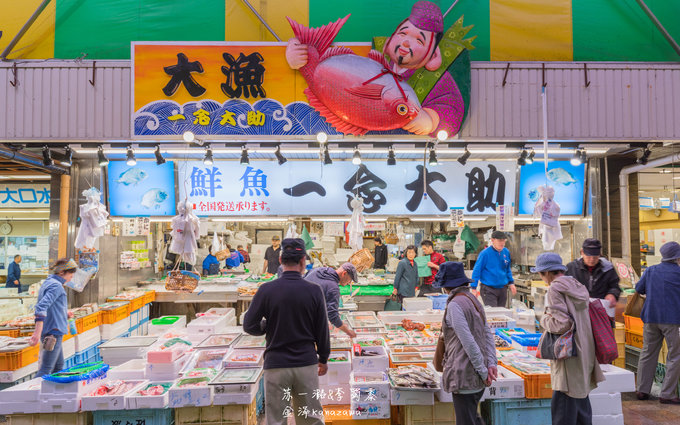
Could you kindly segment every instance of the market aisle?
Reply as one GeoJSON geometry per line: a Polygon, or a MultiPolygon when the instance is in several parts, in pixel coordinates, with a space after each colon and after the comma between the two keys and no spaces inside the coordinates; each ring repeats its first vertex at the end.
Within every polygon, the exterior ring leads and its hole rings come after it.
{"type": "Polygon", "coordinates": [[[658,399],[646,401],[638,401],[635,397],[635,393],[626,393],[622,395],[623,403],[623,409],[625,425],[661,425],[680,424],[680,406],[659,405],[658,399]]]}

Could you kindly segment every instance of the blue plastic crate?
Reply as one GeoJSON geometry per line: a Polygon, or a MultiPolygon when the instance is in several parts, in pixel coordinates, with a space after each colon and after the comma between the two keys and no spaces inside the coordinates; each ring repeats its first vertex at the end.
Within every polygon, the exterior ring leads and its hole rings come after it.
{"type": "Polygon", "coordinates": [[[174,424],[174,409],[138,409],[134,410],[123,410],[109,411],[105,410],[99,411],[93,411],[93,425],[110,425],[114,423],[124,424],[129,423],[133,424],[156,425],[170,425],[174,424]]]}
{"type": "Polygon", "coordinates": [[[95,359],[99,356],[99,346],[104,342],[100,341],[87,349],[76,353],[73,357],[76,365],[83,364],[94,361],[100,361],[95,359]]]}
{"type": "MultiPolygon", "coordinates": [[[[511,329],[509,328],[499,328],[494,330],[497,336],[509,343],[513,342],[512,341],[511,338],[504,333],[502,332],[511,329]]],[[[519,328],[513,328],[510,330],[520,333],[525,334],[527,333],[525,329],[519,328]]]]}
{"type": "Polygon", "coordinates": [[[523,335],[514,335],[510,338],[522,346],[529,347],[537,347],[541,338],[542,334],[538,333],[532,334],[528,333],[523,335]]]}
{"type": "Polygon", "coordinates": [[[64,360],[64,369],[67,369],[73,367],[77,365],[75,355],[64,360]]]}
{"type": "Polygon", "coordinates": [[[520,399],[502,399],[500,400],[487,400],[481,404],[482,415],[486,423],[496,425],[552,425],[551,408],[551,399],[538,399],[534,400],[520,399]]]}
{"type": "Polygon", "coordinates": [[[431,301],[432,299],[433,306],[432,308],[436,310],[445,310],[446,308],[447,301],[449,296],[444,294],[440,295],[430,295],[431,301]]]}

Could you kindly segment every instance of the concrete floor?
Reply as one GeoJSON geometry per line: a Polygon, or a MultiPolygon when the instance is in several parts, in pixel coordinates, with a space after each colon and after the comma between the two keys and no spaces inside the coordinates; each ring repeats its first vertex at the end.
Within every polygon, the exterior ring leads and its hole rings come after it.
{"type": "Polygon", "coordinates": [[[655,397],[647,401],[638,401],[635,396],[635,393],[626,393],[622,395],[624,419],[625,425],[676,425],[680,424],[680,406],[668,405],[661,405],[655,397]]]}

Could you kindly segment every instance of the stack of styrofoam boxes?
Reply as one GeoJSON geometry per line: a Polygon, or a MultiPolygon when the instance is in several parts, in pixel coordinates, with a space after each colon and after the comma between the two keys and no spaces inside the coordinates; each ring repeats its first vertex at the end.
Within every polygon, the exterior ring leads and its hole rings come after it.
{"type": "Polygon", "coordinates": [[[237,326],[236,320],[235,309],[233,308],[211,308],[206,312],[197,314],[197,317],[210,316],[225,316],[227,321],[226,326],[237,326]]]}
{"type": "MultiPolygon", "coordinates": [[[[423,406],[430,405],[434,405],[434,395],[437,391],[433,389],[432,390],[424,389],[418,391],[408,390],[400,390],[392,388],[390,391],[390,399],[392,405],[419,405],[423,406]]],[[[436,374],[436,372],[432,366],[431,371],[436,374]]]]}
{"type": "Polygon", "coordinates": [[[150,308],[148,303],[139,309],[130,313],[130,324],[129,331],[131,336],[144,336],[148,334],[149,320],[149,312],[150,308]]]}
{"type": "Polygon", "coordinates": [[[155,336],[162,335],[167,332],[171,329],[178,328],[186,328],[186,316],[163,316],[159,318],[151,320],[148,326],[148,336],[155,336]],[[172,323],[168,324],[158,324],[160,323],[164,323],[165,319],[169,319],[166,321],[176,318],[172,323]]]}
{"type": "Polygon", "coordinates": [[[146,356],[147,362],[145,376],[148,380],[156,382],[164,382],[176,380],[179,376],[180,372],[185,366],[191,357],[189,353],[190,347],[182,343],[178,343],[173,347],[162,350],[160,343],[148,349],[146,356]]]}
{"type": "Polygon", "coordinates": [[[14,386],[0,392],[0,415],[23,414],[27,414],[40,413],[41,405],[40,400],[41,384],[42,378],[37,378],[14,386]]]}
{"type": "MultiPolygon", "coordinates": [[[[62,347],[63,357],[65,360],[70,358],[74,356],[76,352],[76,335],[70,338],[62,340],[62,347]]],[[[93,330],[95,330],[99,335],[99,331],[96,326],[93,330]]]]}
{"type": "Polygon", "coordinates": [[[80,411],[81,400],[82,396],[89,394],[106,380],[107,375],[104,373],[97,377],[86,380],[80,380],[67,383],[57,383],[43,379],[41,383],[40,408],[41,413],[72,413],[80,411]]]}
{"type": "Polygon", "coordinates": [[[599,383],[598,387],[589,394],[592,410],[592,425],[624,425],[624,420],[622,406],[621,393],[635,391],[635,376],[633,372],[610,365],[601,365],[606,381],[599,383]]]}
{"type": "Polygon", "coordinates": [[[428,297],[414,297],[412,298],[404,298],[402,306],[403,306],[403,310],[408,311],[412,311],[433,310],[433,305],[432,300],[428,297]]]}
{"type": "Polygon", "coordinates": [[[319,377],[319,384],[320,394],[325,396],[321,398],[322,405],[349,405],[351,400],[351,395],[349,383],[350,375],[352,370],[351,355],[349,351],[332,351],[328,363],[328,370],[325,376],[319,377]],[[332,359],[340,359],[341,357],[347,361],[332,361],[332,359]]]}
{"type": "Polygon", "coordinates": [[[211,335],[221,334],[226,332],[227,324],[227,316],[222,316],[213,315],[209,316],[203,316],[195,319],[187,325],[187,330],[189,334],[204,335],[206,338],[211,335]]]}
{"type": "Polygon", "coordinates": [[[352,418],[357,419],[385,419],[390,418],[390,391],[388,378],[385,372],[389,367],[389,358],[384,346],[370,346],[363,349],[378,354],[371,356],[352,356],[352,367],[353,371],[350,376],[350,391],[352,418]]]}
{"type": "Polygon", "coordinates": [[[129,334],[130,320],[128,316],[112,324],[103,324],[99,326],[102,341],[107,341],[115,338],[121,336],[125,336],[129,334]]]}
{"type": "MultiPolygon", "coordinates": [[[[525,398],[524,383],[524,379],[515,374],[502,366],[498,366],[498,379],[492,383],[490,387],[485,388],[485,391],[480,401],[487,400],[500,399],[525,398]]],[[[437,397],[440,402],[453,402],[452,394],[444,390],[442,381],[442,389],[437,392],[437,397]]],[[[440,372],[436,372],[441,381],[442,374],[440,372]]],[[[432,363],[427,364],[434,371],[432,363]]]]}
{"type": "Polygon", "coordinates": [[[93,392],[88,393],[82,396],[81,401],[81,410],[86,411],[111,410],[125,410],[127,406],[126,397],[131,396],[143,386],[147,384],[147,381],[137,378],[138,379],[124,380],[127,384],[131,385],[130,389],[126,392],[114,395],[105,394],[101,395],[94,395],[93,392]]]}
{"type": "Polygon", "coordinates": [[[84,363],[95,360],[93,354],[96,354],[96,348],[101,342],[101,336],[99,327],[94,328],[74,336],[72,340],[75,340],[75,354],[78,363],[84,363]]]}

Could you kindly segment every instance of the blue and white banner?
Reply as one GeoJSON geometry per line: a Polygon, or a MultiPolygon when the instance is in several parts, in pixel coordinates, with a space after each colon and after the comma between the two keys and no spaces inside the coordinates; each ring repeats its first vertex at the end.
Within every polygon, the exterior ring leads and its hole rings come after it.
{"type": "Polygon", "coordinates": [[[4,183],[0,185],[0,208],[49,208],[50,204],[50,185],[46,183],[41,184],[27,183],[4,183]]]}
{"type": "Polygon", "coordinates": [[[200,161],[178,162],[178,182],[180,199],[188,198],[194,205],[196,214],[200,216],[351,215],[350,201],[356,193],[364,199],[364,213],[380,215],[447,215],[450,207],[463,207],[466,215],[494,214],[496,205],[513,202],[515,194],[516,161],[471,162],[464,166],[454,161],[424,168],[421,161],[399,161],[396,166],[388,166],[384,161],[369,161],[357,166],[348,161],[337,161],[330,165],[323,165],[317,162],[290,161],[282,165],[272,161],[254,161],[247,165],[240,165],[234,161],[215,162],[213,166],[206,166],[200,161]]]}

